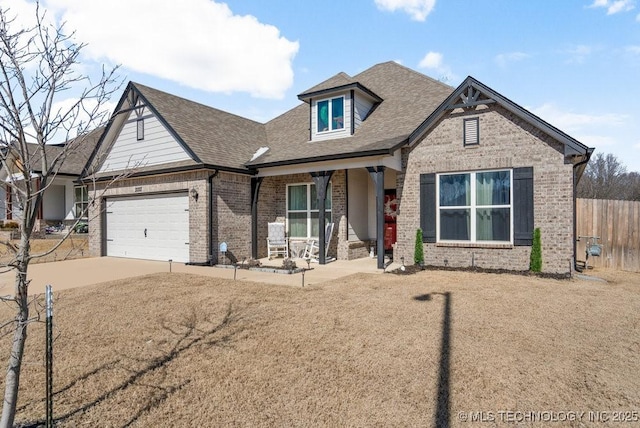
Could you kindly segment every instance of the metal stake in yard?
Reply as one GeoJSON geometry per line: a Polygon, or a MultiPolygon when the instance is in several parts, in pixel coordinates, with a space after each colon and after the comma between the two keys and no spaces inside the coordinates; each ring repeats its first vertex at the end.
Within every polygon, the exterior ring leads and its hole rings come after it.
{"type": "Polygon", "coordinates": [[[302,288],[304,288],[304,283],[305,273],[306,271],[303,267],[302,274],[302,288]]]}
{"type": "Polygon", "coordinates": [[[236,262],[234,265],[234,281],[236,280],[237,264],[236,262]]]}
{"type": "Polygon", "coordinates": [[[52,326],[53,322],[53,309],[52,290],[51,285],[46,285],[46,291],[45,295],[46,305],[46,375],[46,428],[53,428],[53,347],[53,330],[52,326]]]}
{"type": "Polygon", "coordinates": [[[172,270],[172,259],[170,259],[168,260],[169,264],[169,271],[171,274],[172,270]]]}

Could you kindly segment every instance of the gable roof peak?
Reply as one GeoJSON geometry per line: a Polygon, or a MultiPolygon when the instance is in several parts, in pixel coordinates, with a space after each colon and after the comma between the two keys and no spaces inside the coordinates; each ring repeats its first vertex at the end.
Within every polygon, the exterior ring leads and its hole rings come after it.
{"type": "Polygon", "coordinates": [[[423,79],[427,79],[434,83],[443,87],[450,91],[456,88],[455,87],[434,78],[395,61],[391,60],[391,61],[382,62],[374,65],[354,76],[354,79],[359,79],[363,76],[378,72],[387,72],[392,71],[396,72],[403,71],[413,75],[418,76],[423,79]]]}
{"type": "Polygon", "coordinates": [[[331,90],[335,88],[339,88],[357,83],[353,78],[344,72],[339,72],[339,73],[312,87],[298,95],[299,100],[304,100],[314,95],[319,93],[323,93],[331,90]]]}

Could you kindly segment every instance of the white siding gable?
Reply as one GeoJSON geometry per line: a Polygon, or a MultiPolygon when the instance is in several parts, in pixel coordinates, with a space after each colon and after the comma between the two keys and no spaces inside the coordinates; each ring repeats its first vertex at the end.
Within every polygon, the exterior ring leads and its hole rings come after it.
{"type": "Polygon", "coordinates": [[[116,171],[140,167],[160,165],[177,161],[190,160],[190,156],[156,116],[145,107],[141,115],[136,114],[135,110],[130,112],[121,131],[116,137],[115,141],[99,172],[116,171]],[[144,138],[139,141],[137,137],[137,122],[139,118],[144,120],[144,138]]]}
{"type": "Polygon", "coordinates": [[[375,104],[370,100],[357,95],[356,94],[354,104],[354,129],[358,129],[362,122],[367,116],[375,104]]]}
{"type": "Polygon", "coordinates": [[[317,141],[349,137],[351,134],[351,123],[352,119],[351,114],[351,105],[352,101],[350,92],[345,92],[347,93],[333,94],[325,98],[320,98],[312,100],[311,115],[311,137],[312,141],[317,141]],[[344,119],[343,121],[344,125],[343,129],[322,132],[318,132],[317,111],[317,101],[330,100],[338,97],[344,97],[344,119]]]}

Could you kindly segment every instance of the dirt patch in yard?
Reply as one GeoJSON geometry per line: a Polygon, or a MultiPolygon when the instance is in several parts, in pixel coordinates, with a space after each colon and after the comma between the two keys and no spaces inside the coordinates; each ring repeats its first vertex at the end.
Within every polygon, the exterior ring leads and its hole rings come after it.
{"type": "MultiPolygon", "coordinates": [[[[61,426],[437,426],[474,426],[465,418],[494,418],[494,425],[505,425],[508,417],[544,412],[585,412],[556,426],[601,426],[589,420],[589,412],[640,411],[640,315],[640,275],[604,272],[610,282],[548,279],[515,275],[462,272],[426,271],[407,276],[358,274],[316,287],[294,288],[166,273],[56,293],[55,305],[55,417],[61,426]]],[[[44,416],[44,325],[31,325],[20,394],[18,422],[40,422],[44,416]]],[[[9,337],[0,338],[0,361],[6,361],[9,337]]],[[[6,319],[10,312],[6,306],[0,306],[0,319],[6,319]]]]}
{"type": "MultiPolygon", "coordinates": [[[[43,263],[55,261],[68,260],[89,257],[88,244],[88,238],[86,234],[72,234],[53,252],[45,256],[33,259],[31,263],[43,263]]],[[[46,253],[54,247],[60,240],[59,235],[52,235],[46,239],[35,239],[31,240],[31,254],[33,255],[46,253]]],[[[0,263],[5,264],[11,262],[13,255],[6,245],[0,245],[0,263]]],[[[12,241],[12,245],[16,245],[19,241],[12,241]]]]}

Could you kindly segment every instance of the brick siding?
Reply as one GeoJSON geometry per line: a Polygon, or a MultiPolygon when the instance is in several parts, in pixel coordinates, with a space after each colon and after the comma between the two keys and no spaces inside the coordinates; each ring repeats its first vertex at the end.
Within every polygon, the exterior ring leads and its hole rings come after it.
{"type": "MultiPolygon", "coordinates": [[[[258,202],[258,257],[267,257],[266,239],[267,235],[267,222],[286,222],[286,200],[287,184],[294,184],[310,183],[314,182],[308,173],[279,176],[265,177],[261,185],[258,202]]],[[[346,176],[344,170],[334,171],[330,181],[332,188],[332,220],[335,224],[332,238],[328,254],[329,256],[344,260],[348,259],[346,203],[346,176]]]]}
{"type": "MultiPolygon", "coordinates": [[[[403,173],[397,174],[397,192],[399,203],[397,226],[397,244],[394,255],[397,261],[402,256],[407,260],[413,259],[416,228],[420,228],[420,174],[523,167],[533,166],[534,170],[534,223],[541,231],[543,271],[553,273],[566,273],[571,271],[573,260],[573,166],[564,160],[563,145],[499,106],[493,105],[487,108],[466,113],[454,112],[442,118],[424,139],[411,148],[403,149],[403,173]],[[463,118],[478,117],[480,125],[480,145],[463,147],[463,118]]],[[[476,266],[487,268],[504,268],[514,270],[528,270],[531,246],[506,246],[424,244],[425,263],[430,265],[460,267],[476,266]]]]}
{"type": "Polygon", "coordinates": [[[143,196],[158,193],[187,192],[194,188],[198,193],[197,201],[189,195],[189,223],[190,261],[196,263],[204,263],[213,258],[214,264],[218,259],[218,244],[223,240],[227,242],[229,251],[237,257],[249,257],[251,246],[250,221],[250,177],[242,175],[221,172],[213,178],[214,200],[213,245],[210,249],[209,236],[209,188],[208,181],[212,171],[203,170],[191,172],[135,178],[127,178],[119,180],[106,187],[104,183],[97,183],[94,190],[90,184],[89,191],[92,201],[89,208],[89,249],[92,256],[103,256],[103,231],[104,214],[101,207],[103,199],[128,196],[143,196]]]}

